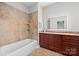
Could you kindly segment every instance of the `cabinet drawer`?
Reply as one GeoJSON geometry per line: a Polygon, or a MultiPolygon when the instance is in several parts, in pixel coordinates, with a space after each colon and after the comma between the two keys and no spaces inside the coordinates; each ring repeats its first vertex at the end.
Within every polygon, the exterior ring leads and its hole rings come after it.
{"type": "Polygon", "coordinates": [[[75,47],[76,48],[79,47],[79,45],[75,43],[72,44],[72,43],[69,43],[69,42],[63,42],[63,45],[64,47],[68,46],[69,47],[71,48],[71,47],[75,47]],[[70,46],[72,46],[70,47],[70,46]]]}
{"type": "Polygon", "coordinates": [[[68,40],[64,40],[63,42],[62,40],[62,43],[66,42],[73,45],[79,45],[79,41],[68,40]]]}
{"type": "Polygon", "coordinates": [[[67,41],[63,42],[63,44],[67,43],[68,44],[75,45],[79,46],[79,43],[77,42],[70,42],[67,41]]]}
{"type": "Polygon", "coordinates": [[[39,37],[40,40],[48,40],[50,37],[50,35],[46,34],[40,34],[39,37]]]}
{"type": "Polygon", "coordinates": [[[63,41],[68,41],[75,42],[79,42],[79,37],[77,36],[63,36],[63,41]]]}

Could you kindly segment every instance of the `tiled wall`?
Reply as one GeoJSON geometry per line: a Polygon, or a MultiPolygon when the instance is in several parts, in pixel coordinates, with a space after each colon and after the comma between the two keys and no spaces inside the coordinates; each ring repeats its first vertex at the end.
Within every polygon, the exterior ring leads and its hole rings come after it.
{"type": "Polygon", "coordinates": [[[28,15],[30,16],[29,18],[30,20],[29,19],[30,25],[30,36],[32,39],[36,39],[37,41],[38,37],[38,12],[36,11],[37,12],[33,12],[28,15]]]}
{"type": "Polygon", "coordinates": [[[14,42],[28,38],[29,33],[28,35],[28,28],[29,30],[28,25],[28,14],[25,13],[15,8],[10,6],[3,3],[0,3],[0,46],[8,44],[14,42]]]}

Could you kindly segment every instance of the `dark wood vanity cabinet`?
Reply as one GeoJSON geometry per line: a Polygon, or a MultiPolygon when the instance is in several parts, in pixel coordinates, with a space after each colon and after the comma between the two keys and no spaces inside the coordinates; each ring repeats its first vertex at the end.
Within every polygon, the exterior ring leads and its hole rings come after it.
{"type": "Polygon", "coordinates": [[[63,50],[62,48],[62,53],[68,55],[79,55],[79,36],[75,36],[66,35],[62,36],[63,39],[62,44],[63,44],[62,46],[63,50]]]}
{"type": "Polygon", "coordinates": [[[39,39],[40,46],[45,48],[59,52],[61,52],[61,40],[59,35],[55,35],[49,34],[41,33],[40,32],[39,37],[40,41],[39,39]]]}
{"type": "Polygon", "coordinates": [[[41,47],[48,48],[49,46],[49,37],[50,35],[42,33],[40,33],[39,36],[40,40],[39,41],[41,47]]]}
{"type": "Polygon", "coordinates": [[[39,35],[39,39],[40,47],[46,48],[60,53],[67,55],[79,55],[79,36],[65,35],[61,35],[57,34],[59,35],[55,34],[50,34],[44,33],[40,33],[39,35]]]}
{"type": "Polygon", "coordinates": [[[53,50],[57,52],[61,52],[61,39],[59,35],[54,35],[50,34],[51,38],[49,40],[49,49],[53,50]]]}

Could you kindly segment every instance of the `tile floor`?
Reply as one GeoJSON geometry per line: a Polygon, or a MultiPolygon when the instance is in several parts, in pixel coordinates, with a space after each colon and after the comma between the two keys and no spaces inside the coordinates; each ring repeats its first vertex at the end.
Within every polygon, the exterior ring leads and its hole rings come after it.
{"type": "Polygon", "coordinates": [[[35,50],[28,56],[65,56],[63,55],[58,53],[44,48],[39,48],[35,50]]]}

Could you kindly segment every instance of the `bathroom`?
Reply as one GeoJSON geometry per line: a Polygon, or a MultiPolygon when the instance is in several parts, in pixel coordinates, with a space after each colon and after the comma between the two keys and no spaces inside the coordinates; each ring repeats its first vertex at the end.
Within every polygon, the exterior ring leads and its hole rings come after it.
{"type": "Polygon", "coordinates": [[[79,15],[79,2],[0,2],[0,56],[79,56],[79,15]]]}

